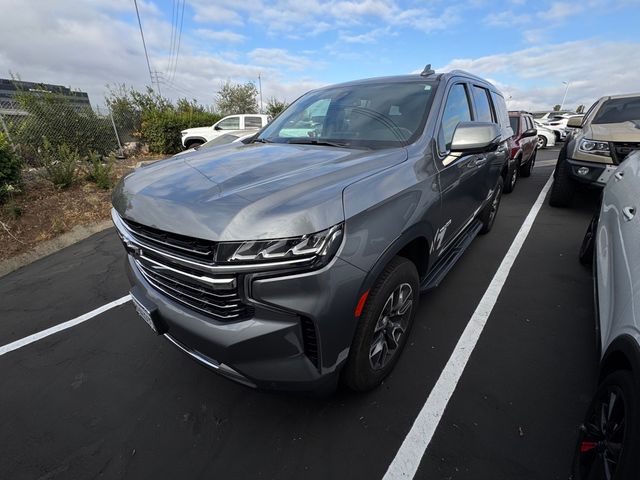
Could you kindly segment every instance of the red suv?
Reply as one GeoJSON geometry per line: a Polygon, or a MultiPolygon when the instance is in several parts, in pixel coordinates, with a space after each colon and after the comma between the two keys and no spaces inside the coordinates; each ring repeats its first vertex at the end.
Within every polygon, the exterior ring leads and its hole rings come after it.
{"type": "Polygon", "coordinates": [[[511,168],[509,172],[509,177],[504,189],[505,193],[512,192],[519,176],[526,177],[530,176],[535,162],[537,150],[537,130],[534,123],[532,114],[527,112],[519,111],[509,111],[509,117],[511,126],[514,133],[510,147],[511,168]]]}

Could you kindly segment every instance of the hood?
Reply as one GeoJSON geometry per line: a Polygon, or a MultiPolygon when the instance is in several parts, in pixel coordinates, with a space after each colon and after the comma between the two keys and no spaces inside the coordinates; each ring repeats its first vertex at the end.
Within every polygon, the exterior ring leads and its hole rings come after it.
{"type": "Polygon", "coordinates": [[[193,237],[221,241],[279,238],[303,235],[323,230],[344,220],[342,192],[346,186],[362,178],[406,160],[406,149],[400,148],[373,151],[309,145],[269,144],[231,144],[224,147],[173,158],[139,169],[125,177],[113,191],[113,205],[121,216],[148,226],[193,237]]]}
{"type": "Polygon", "coordinates": [[[627,122],[604,124],[589,124],[584,130],[584,138],[589,138],[595,140],[618,142],[640,142],[640,122],[635,122],[627,121],[627,122]]]}

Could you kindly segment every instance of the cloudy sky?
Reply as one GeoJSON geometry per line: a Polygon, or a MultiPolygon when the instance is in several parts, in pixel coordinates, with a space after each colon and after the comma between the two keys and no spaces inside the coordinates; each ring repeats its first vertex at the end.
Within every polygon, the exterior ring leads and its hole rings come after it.
{"type": "MultiPolygon", "coordinates": [[[[273,96],[289,101],[313,87],[360,78],[414,72],[431,62],[437,71],[461,68],[491,80],[506,94],[510,108],[546,109],[561,101],[568,81],[567,106],[589,105],[599,96],[640,90],[640,0],[582,0],[578,1],[470,0],[458,2],[443,0],[137,0],[153,72],[158,71],[162,93],[172,98],[186,96],[211,105],[222,81],[256,81],[261,75],[264,99],[273,96]]],[[[17,74],[24,80],[60,84],[89,92],[93,105],[102,104],[107,84],[126,84],[141,88],[150,82],[133,0],[0,0],[0,77],[17,74]]]]}

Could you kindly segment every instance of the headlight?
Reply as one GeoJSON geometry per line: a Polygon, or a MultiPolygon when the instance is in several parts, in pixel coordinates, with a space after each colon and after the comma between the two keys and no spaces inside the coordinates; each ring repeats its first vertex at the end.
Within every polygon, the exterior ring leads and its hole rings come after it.
{"type": "Polygon", "coordinates": [[[268,263],[280,263],[284,266],[290,264],[313,264],[324,265],[333,257],[340,246],[343,234],[343,224],[339,224],[323,231],[298,237],[266,240],[235,242],[223,242],[218,245],[216,256],[216,264],[245,264],[268,263]]]}
{"type": "Polygon", "coordinates": [[[597,141],[586,139],[581,139],[579,146],[579,150],[585,153],[604,156],[610,156],[610,150],[608,142],[597,141]]]}

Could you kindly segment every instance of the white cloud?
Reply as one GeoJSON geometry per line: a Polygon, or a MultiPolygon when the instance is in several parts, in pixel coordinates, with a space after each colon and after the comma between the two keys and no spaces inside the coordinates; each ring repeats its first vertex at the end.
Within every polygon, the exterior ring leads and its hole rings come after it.
{"type": "Polygon", "coordinates": [[[483,23],[490,26],[513,26],[522,25],[530,22],[532,18],[530,14],[517,14],[510,10],[489,14],[484,17],[483,23]]]}
{"type": "Polygon", "coordinates": [[[637,91],[638,85],[636,72],[640,70],[640,56],[636,55],[640,47],[640,43],[626,42],[607,42],[594,39],[540,47],[535,47],[509,53],[492,55],[473,59],[455,59],[440,70],[463,69],[487,78],[493,78],[502,83],[505,95],[512,97],[509,108],[520,108],[533,110],[549,108],[562,100],[564,89],[563,81],[571,81],[566,103],[572,107],[582,104],[589,105],[598,98],[605,95],[637,91]]]}
{"type": "Polygon", "coordinates": [[[195,36],[202,37],[218,42],[231,43],[240,43],[246,40],[245,36],[228,30],[218,31],[207,29],[197,29],[195,32],[195,36]]]}
{"type": "Polygon", "coordinates": [[[308,59],[302,56],[293,55],[282,49],[274,48],[257,48],[248,53],[248,56],[258,65],[277,65],[285,67],[291,70],[302,70],[312,65],[312,62],[308,59]]]}
{"type": "Polygon", "coordinates": [[[551,4],[550,8],[539,12],[538,15],[541,19],[549,21],[561,21],[570,16],[575,15],[583,10],[584,6],[578,2],[558,2],[551,4]]]}

